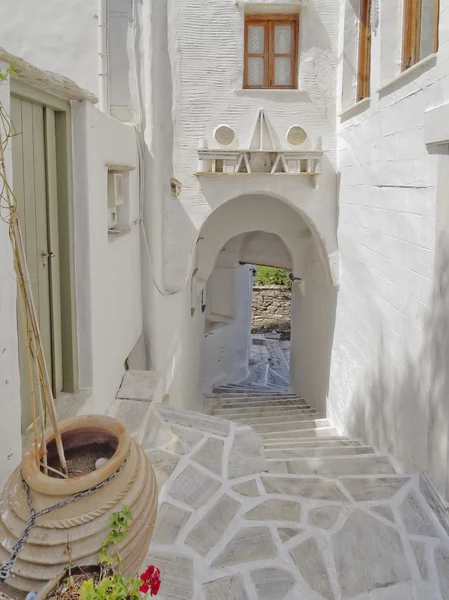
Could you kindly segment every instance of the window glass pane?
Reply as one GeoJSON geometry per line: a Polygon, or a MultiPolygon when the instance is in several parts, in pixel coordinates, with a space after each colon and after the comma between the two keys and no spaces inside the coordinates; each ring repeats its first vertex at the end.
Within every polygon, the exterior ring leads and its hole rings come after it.
{"type": "Polygon", "coordinates": [[[275,41],[274,45],[275,47],[275,54],[290,54],[292,46],[292,27],[289,25],[275,25],[275,41]]]}
{"type": "Polygon", "coordinates": [[[274,84],[277,86],[287,86],[292,84],[291,61],[289,57],[275,57],[275,79],[274,84]]]}
{"type": "Polygon", "coordinates": [[[253,86],[264,86],[264,58],[260,57],[248,57],[248,85],[253,86]]]}
{"type": "Polygon", "coordinates": [[[422,0],[421,24],[420,53],[419,59],[425,58],[433,52],[434,24],[435,4],[435,0],[422,0]]]}
{"type": "Polygon", "coordinates": [[[250,25],[248,28],[248,54],[264,54],[264,38],[265,30],[264,26],[258,26],[250,25]]]}

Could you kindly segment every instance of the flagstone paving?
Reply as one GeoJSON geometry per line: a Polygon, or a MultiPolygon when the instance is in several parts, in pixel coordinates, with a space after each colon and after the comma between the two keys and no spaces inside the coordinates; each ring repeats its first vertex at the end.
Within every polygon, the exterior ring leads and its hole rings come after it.
{"type": "MultiPolygon", "coordinates": [[[[312,428],[307,436],[286,437],[283,431],[270,433],[268,453],[261,436],[248,425],[221,418],[227,407],[225,391],[212,399],[221,417],[177,410],[161,405],[150,406],[144,423],[134,420],[138,430],[134,432],[151,459],[160,484],[159,511],[154,537],[145,563],[157,564],[162,573],[160,600],[449,600],[449,537],[421,492],[419,474],[403,475],[392,460],[355,440],[339,439],[330,427],[328,437],[315,438],[312,428]],[[272,465],[287,463],[286,472],[270,473],[272,465]],[[358,447],[365,448],[361,454],[346,451],[358,447]]],[[[271,401],[263,397],[257,406],[257,391],[245,392],[256,412],[271,401]]],[[[235,390],[229,411],[245,402],[235,390]]],[[[288,404],[274,404],[272,409],[281,417],[288,404]]],[[[286,413],[284,423],[292,419],[286,413]]]]}

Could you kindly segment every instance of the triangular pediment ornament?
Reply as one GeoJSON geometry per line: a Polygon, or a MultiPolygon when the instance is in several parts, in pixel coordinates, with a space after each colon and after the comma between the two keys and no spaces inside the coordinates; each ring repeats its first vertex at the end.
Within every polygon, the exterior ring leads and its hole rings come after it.
{"type": "Polygon", "coordinates": [[[260,109],[253,132],[249,146],[249,150],[254,150],[276,151],[279,150],[275,141],[276,137],[272,126],[264,110],[265,109],[260,109]]]}

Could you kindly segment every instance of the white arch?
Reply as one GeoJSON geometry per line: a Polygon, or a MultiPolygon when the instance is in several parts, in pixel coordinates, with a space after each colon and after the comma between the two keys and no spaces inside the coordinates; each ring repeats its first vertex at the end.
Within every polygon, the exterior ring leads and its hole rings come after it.
{"type": "Polygon", "coordinates": [[[195,261],[196,275],[200,282],[205,282],[209,277],[213,269],[220,251],[231,238],[253,231],[262,231],[277,235],[282,239],[292,258],[293,276],[302,279],[307,265],[306,257],[314,249],[318,255],[329,285],[338,286],[338,276],[334,267],[335,255],[329,255],[325,242],[313,220],[307,213],[296,206],[286,198],[262,192],[257,194],[242,194],[229,199],[222,203],[206,217],[202,224],[197,237],[195,261]]]}

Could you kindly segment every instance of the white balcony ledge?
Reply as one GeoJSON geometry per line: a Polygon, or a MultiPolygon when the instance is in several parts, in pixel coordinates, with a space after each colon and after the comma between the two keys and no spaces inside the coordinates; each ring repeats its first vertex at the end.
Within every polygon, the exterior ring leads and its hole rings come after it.
{"type": "Polygon", "coordinates": [[[197,176],[214,176],[219,175],[228,177],[269,176],[303,176],[310,177],[312,186],[317,188],[317,176],[321,175],[320,162],[323,155],[323,150],[278,150],[274,151],[266,150],[246,150],[198,149],[199,164],[197,176]]]}

